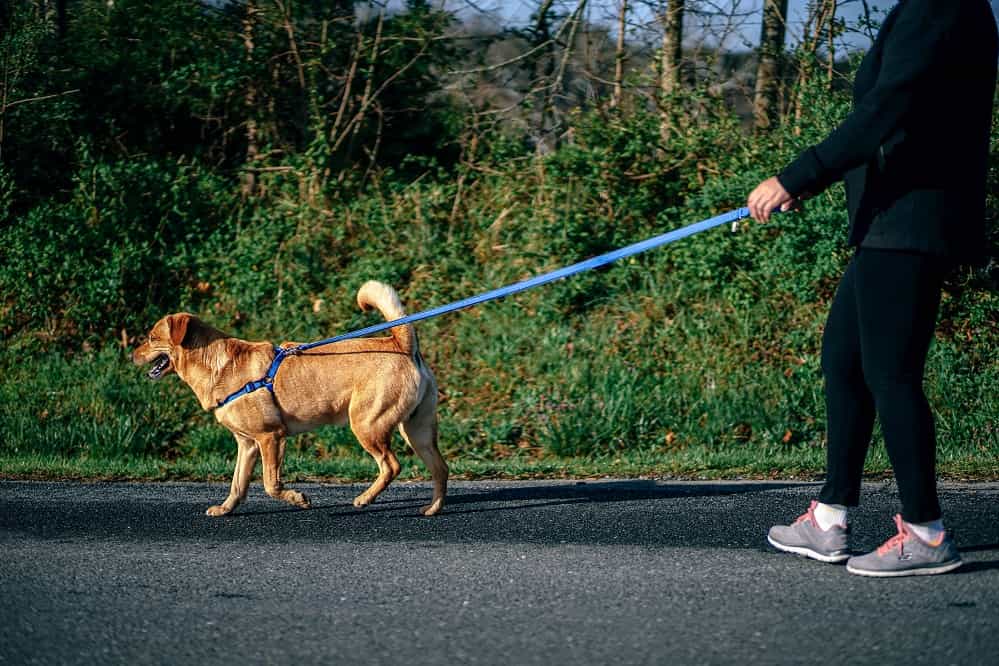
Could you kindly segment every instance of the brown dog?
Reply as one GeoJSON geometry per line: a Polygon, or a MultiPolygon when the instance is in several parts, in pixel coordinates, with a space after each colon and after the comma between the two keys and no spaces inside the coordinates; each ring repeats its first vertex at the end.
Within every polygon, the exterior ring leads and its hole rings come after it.
{"type": "MultiPolygon", "coordinates": [[[[216,419],[233,433],[239,446],[230,492],[223,504],[209,507],[206,513],[212,517],[229,513],[244,499],[258,456],[262,457],[264,486],[267,494],[303,508],[310,506],[306,496],[284,487],[280,475],[287,437],[329,424],[349,424],[358,440],[378,464],[379,474],[370,487],[354,499],[354,507],[368,506],[400,472],[400,464],[390,448],[391,433],[396,427],[432,473],[433,502],[422,509],[424,515],[434,515],[443,507],[449,470],[437,447],[437,388],[434,376],[421,357],[414,328],[409,324],[390,329],[391,337],[353,339],[331,344],[286,357],[273,382],[273,392],[260,388],[214,410],[216,419]]],[[[204,410],[215,408],[221,401],[250,382],[263,378],[276,353],[269,342],[249,342],[230,337],[184,312],[163,317],[151,330],[147,340],[132,353],[136,365],[154,363],[148,374],[154,381],[174,371],[192,388],[204,410]]],[[[356,300],[363,311],[375,306],[388,321],[405,315],[397,293],[386,284],[370,281],[360,288],[356,300]]]]}

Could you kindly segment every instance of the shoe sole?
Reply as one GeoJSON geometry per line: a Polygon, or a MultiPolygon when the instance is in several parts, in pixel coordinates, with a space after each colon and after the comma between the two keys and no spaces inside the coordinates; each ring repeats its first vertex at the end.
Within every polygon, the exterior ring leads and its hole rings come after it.
{"type": "Polygon", "coordinates": [[[964,563],[960,560],[939,566],[916,568],[901,570],[890,570],[884,571],[861,569],[852,567],[848,564],[846,568],[849,573],[856,575],[871,577],[899,577],[919,575],[934,575],[947,573],[960,567],[964,563]]]}
{"type": "Polygon", "coordinates": [[[838,552],[831,554],[823,554],[806,547],[790,546],[777,542],[768,535],[767,539],[770,544],[779,550],[795,554],[826,563],[840,563],[851,558],[850,554],[845,552],[838,552]]]}

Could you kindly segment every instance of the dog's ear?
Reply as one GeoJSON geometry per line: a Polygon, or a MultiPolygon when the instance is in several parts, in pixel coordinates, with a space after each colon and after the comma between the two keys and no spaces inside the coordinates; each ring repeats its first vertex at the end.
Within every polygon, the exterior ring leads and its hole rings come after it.
{"type": "Polygon", "coordinates": [[[186,313],[181,313],[168,316],[167,322],[169,333],[169,338],[172,345],[177,346],[181,346],[185,338],[192,316],[186,313]]]}

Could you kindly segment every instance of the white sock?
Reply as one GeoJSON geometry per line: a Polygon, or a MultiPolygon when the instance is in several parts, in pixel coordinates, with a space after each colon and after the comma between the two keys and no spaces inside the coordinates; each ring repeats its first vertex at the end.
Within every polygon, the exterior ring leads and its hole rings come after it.
{"type": "Polygon", "coordinates": [[[843,505],[833,504],[826,504],[818,502],[814,510],[814,513],[818,527],[824,531],[835,525],[845,528],[847,523],[847,507],[843,505]]]}
{"type": "Polygon", "coordinates": [[[905,522],[906,526],[923,541],[931,545],[937,545],[941,540],[945,532],[944,526],[942,520],[938,520],[922,523],[913,523],[905,522]]]}

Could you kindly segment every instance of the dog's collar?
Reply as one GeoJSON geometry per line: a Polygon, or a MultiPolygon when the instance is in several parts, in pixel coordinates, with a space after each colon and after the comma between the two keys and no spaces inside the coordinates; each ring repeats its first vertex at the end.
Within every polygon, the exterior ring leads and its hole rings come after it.
{"type": "Polygon", "coordinates": [[[280,347],[274,347],[275,355],[265,375],[261,379],[249,382],[240,389],[230,394],[216,405],[216,409],[223,407],[233,401],[245,395],[256,391],[262,388],[266,388],[273,394],[274,390],[273,383],[278,370],[281,364],[288,356],[297,355],[301,350],[297,347],[284,348],[280,347]]]}

